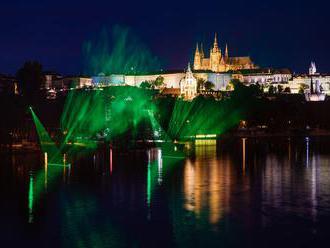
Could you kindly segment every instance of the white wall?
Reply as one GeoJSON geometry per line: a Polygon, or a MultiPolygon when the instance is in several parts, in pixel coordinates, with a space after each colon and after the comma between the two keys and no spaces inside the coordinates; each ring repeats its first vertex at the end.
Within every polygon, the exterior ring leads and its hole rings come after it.
{"type": "MultiPolygon", "coordinates": [[[[154,81],[160,76],[164,78],[164,86],[168,88],[180,88],[180,82],[185,76],[185,72],[180,73],[170,73],[147,75],[121,75],[99,76],[93,77],[93,84],[114,85],[126,85],[139,87],[142,82],[147,81],[154,81]]],[[[225,90],[228,84],[232,78],[231,74],[225,73],[192,73],[196,79],[201,78],[207,81],[209,81],[215,84],[214,90],[225,90]]]]}

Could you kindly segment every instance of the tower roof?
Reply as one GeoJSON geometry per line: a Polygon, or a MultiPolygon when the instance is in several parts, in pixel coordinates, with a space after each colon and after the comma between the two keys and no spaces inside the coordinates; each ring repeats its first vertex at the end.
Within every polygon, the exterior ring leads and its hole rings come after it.
{"type": "Polygon", "coordinates": [[[217,38],[217,33],[215,33],[214,42],[213,46],[213,50],[214,52],[218,52],[219,50],[217,38]]]}
{"type": "Polygon", "coordinates": [[[225,51],[225,57],[228,58],[229,56],[228,50],[228,46],[226,42],[225,51]]]}
{"type": "Polygon", "coordinates": [[[188,64],[187,72],[191,72],[191,68],[190,63],[189,61],[188,64]]]}
{"type": "Polygon", "coordinates": [[[199,49],[198,44],[197,42],[196,47],[195,53],[199,53],[199,49]]]}
{"type": "Polygon", "coordinates": [[[204,57],[204,53],[203,44],[202,42],[200,45],[200,50],[202,57],[204,57]]]}
{"type": "Polygon", "coordinates": [[[217,37],[217,33],[215,33],[214,42],[214,46],[218,46],[217,37]]]}

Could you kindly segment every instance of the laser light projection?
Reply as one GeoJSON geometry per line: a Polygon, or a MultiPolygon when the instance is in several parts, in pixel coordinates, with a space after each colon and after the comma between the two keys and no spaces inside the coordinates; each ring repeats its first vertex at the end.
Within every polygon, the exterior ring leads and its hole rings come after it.
{"type": "MultiPolygon", "coordinates": [[[[71,168],[70,161],[75,158],[88,155],[100,147],[106,145],[119,148],[133,147],[139,141],[152,143],[156,150],[148,153],[147,184],[146,193],[146,203],[148,207],[152,207],[152,195],[156,186],[162,184],[163,179],[172,167],[179,161],[184,159],[184,155],[178,151],[176,141],[191,139],[215,139],[229,128],[239,122],[241,114],[240,109],[234,107],[233,103],[221,103],[198,98],[190,102],[180,99],[176,99],[172,108],[164,108],[155,100],[153,91],[132,87],[113,86],[100,88],[71,90],[67,96],[63,111],[60,120],[60,135],[55,140],[50,136],[33,109],[29,108],[38,134],[41,150],[44,155],[44,170],[31,176],[29,198],[29,221],[33,222],[33,209],[41,195],[51,189],[58,178],[67,168],[71,168]],[[163,120],[168,119],[167,123],[163,120]]],[[[112,160],[110,165],[112,174],[112,160]]]]}
{"type": "MultiPolygon", "coordinates": [[[[106,86],[99,85],[93,88],[72,89],[68,92],[59,122],[59,131],[57,137],[51,137],[31,106],[29,107],[39,140],[41,150],[44,155],[44,170],[31,176],[30,181],[29,204],[29,220],[33,221],[33,208],[41,195],[49,190],[61,173],[72,166],[70,161],[78,157],[86,156],[102,146],[128,149],[134,147],[138,142],[158,147],[155,157],[148,153],[147,194],[146,203],[150,207],[153,189],[157,184],[161,184],[170,166],[183,159],[184,155],[178,151],[173,141],[197,139],[214,139],[239,122],[242,112],[241,106],[234,101],[220,101],[210,100],[198,97],[191,101],[185,101],[180,98],[169,100],[156,97],[157,91],[128,86],[106,86]]],[[[102,61],[108,72],[122,68],[126,70],[127,66],[114,66],[115,58],[120,58],[118,63],[125,63],[126,59],[122,58],[128,52],[122,47],[127,45],[127,33],[124,32],[115,44],[113,53],[107,57],[108,50],[101,46],[102,56],[99,61],[91,52],[96,46],[89,45],[88,50],[94,69],[99,69],[97,62],[102,61]]],[[[130,66],[148,68],[141,66],[148,56],[141,51],[131,50],[132,57],[128,61],[130,66]]]]}

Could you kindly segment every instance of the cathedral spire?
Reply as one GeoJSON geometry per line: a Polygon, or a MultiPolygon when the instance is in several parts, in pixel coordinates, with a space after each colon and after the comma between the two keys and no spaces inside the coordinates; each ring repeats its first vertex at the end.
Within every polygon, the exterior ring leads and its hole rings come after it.
{"type": "Polygon", "coordinates": [[[218,44],[217,37],[217,33],[215,33],[214,42],[213,48],[216,49],[218,49],[218,44]]]}
{"type": "Polygon", "coordinates": [[[215,33],[214,41],[213,48],[211,50],[214,52],[212,53],[216,53],[220,52],[221,53],[220,49],[219,49],[217,37],[217,33],[215,33]]]}
{"type": "Polygon", "coordinates": [[[229,56],[228,50],[228,46],[226,43],[225,50],[225,57],[228,58],[229,56]]]}
{"type": "Polygon", "coordinates": [[[217,33],[215,33],[214,42],[214,46],[215,46],[219,45],[217,43],[217,33]]]}
{"type": "Polygon", "coordinates": [[[198,44],[197,42],[196,47],[195,54],[199,54],[199,49],[198,44]]]}
{"type": "Polygon", "coordinates": [[[204,54],[203,43],[200,44],[200,49],[201,57],[204,58],[204,54]]]}
{"type": "Polygon", "coordinates": [[[201,55],[199,51],[199,47],[197,42],[196,49],[194,59],[194,63],[193,65],[195,70],[200,70],[201,68],[201,61],[202,63],[201,59],[202,61],[201,55]]]}

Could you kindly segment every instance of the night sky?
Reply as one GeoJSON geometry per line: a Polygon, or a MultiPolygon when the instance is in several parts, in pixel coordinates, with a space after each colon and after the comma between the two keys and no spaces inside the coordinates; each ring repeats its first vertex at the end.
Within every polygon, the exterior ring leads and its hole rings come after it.
{"type": "Polygon", "coordinates": [[[204,41],[204,47],[209,47],[213,40],[214,32],[218,32],[218,38],[221,46],[228,42],[230,55],[239,56],[250,55],[256,64],[263,66],[288,67],[297,72],[303,72],[307,71],[310,61],[314,59],[320,72],[330,72],[330,2],[317,0],[269,0],[257,1],[253,0],[217,1],[144,1],[108,1],[94,0],[89,2],[62,0],[52,1],[20,0],[0,1],[0,27],[1,31],[0,42],[0,73],[14,74],[21,65],[27,60],[38,60],[44,65],[44,69],[56,71],[66,74],[78,74],[84,72],[82,48],[85,41],[93,39],[98,36],[102,29],[110,29],[115,25],[129,27],[162,62],[164,69],[183,69],[192,57],[197,41],[204,41]]]}

